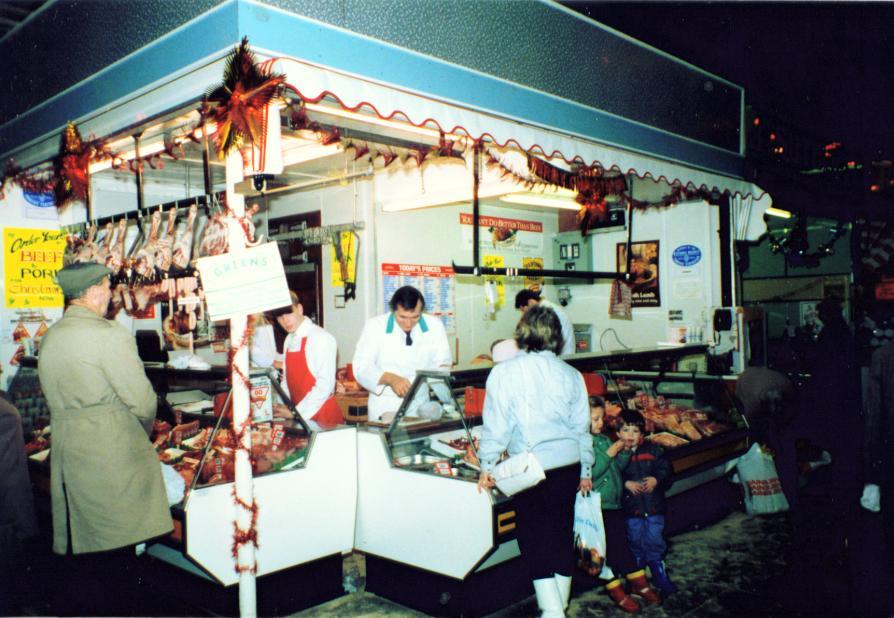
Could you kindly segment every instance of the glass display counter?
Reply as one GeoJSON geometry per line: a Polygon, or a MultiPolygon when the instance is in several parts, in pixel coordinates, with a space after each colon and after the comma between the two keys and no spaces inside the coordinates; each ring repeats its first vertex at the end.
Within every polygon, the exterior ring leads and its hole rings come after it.
{"type": "MultiPolygon", "coordinates": [[[[256,529],[259,543],[256,549],[259,612],[273,614],[289,613],[342,594],[342,554],[352,550],[355,519],[356,469],[356,428],[342,427],[327,431],[316,431],[299,416],[292,405],[293,420],[256,420],[252,424],[253,491],[257,510],[256,529]]],[[[229,394],[219,394],[216,405],[199,402],[168,404],[177,424],[166,430],[179,444],[160,451],[162,458],[169,453],[181,459],[174,466],[190,466],[194,471],[183,476],[189,485],[183,501],[172,508],[176,533],[147,547],[147,554],[198,576],[169,583],[186,595],[204,590],[204,608],[228,614],[238,610],[238,578],[232,553],[235,510],[233,456],[237,439],[229,421],[229,394]]],[[[152,376],[172,385],[165,399],[176,399],[177,369],[152,376]]],[[[202,387],[194,370],[185,378],[191,388],[202,387]]],[[[264,382],[256,389],[278,389],[279,383],[274,380],[264,382]]],[[[252,394],[254,409],[263,393],[252,394]]],[[[263,373],[254,372],[250,376],[254,384],[263,373]]]]}
{"type": "MultiPolygon", "coordinates": [[[[357,485],[356,428],[342,427],[327,431],[314,431],[294,410],[292,421],[270,420],[252,423],[253,492],[256,504],[258,612],[263,615],[284,615],[342,595],[342,555],[353,548],[357,485]]],[[[230,615],[238,614],[238,577],[232,552],[235,511],[233,454],[236,440],[229,420],[226,369],[184,370],[149,365],[146,371],[161,399],[152,437],[161,463],[177,470],[187,486],[182,500],[171,507],[174,533],[148,543],[139,566],[155,585],[203,613],[230,615]]],[[[46,434],[40,451],[28,460],[31,475],[45,508],[49,508],[51,434],[46,434]]],[[[35,371],[36,359],[27,359],[21,384],[35,371]]],[[[29,397],[43,397],[28,390],[29,397]]]]}
{"type": "Polygon", "coordinates": [[[475,446],[480,430],[480,418],[468,419],[455,399],[451,374],[444,372],[419,372],[395,417],[358,433],[358,502],[355,547],[366,553],[367,591],[434,615],[486,614],[530,596],[532,587],[515,541],[516,515],[513,501],[491,491],[478,492],[475,446]]]}
{"type": "MultiPolygon", "coordinates": [[[[704,365],[705,345],[693,344],[657,349],[631,349],[565,356],[563,360],[585,374],[598,374],[605,387],[600,393],[606,402],[606,426],[610,435],[613,423],[622,409],[633,408],[643,413],[647,422],[647,437],[663,446],[674,470],[674,481],[668,492],[668,512],[665,532],[672,534],[716,521],[739,507],[741,496],[740,488],[726,480],[726,464],[743,454],[749,446],[746,422],[737,408],[734,395],[737,376],[710,375],[686,370],[704,365]]],[[[454,384],[474,388],[484,388],[490,368],[477,366],[455,370],[452,374],[454,384]]]]}

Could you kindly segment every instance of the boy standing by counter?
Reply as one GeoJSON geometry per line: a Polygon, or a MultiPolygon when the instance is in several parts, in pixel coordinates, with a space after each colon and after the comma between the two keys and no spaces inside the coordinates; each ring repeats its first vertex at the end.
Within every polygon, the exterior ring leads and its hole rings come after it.
{"type": "MultiPolygon", "coordinates": [[[[593,491],[600,494],[606,541],[606,560],[614,573],[625,574],[632,593],[640,597],[648,604],[658,604],[660,599],[647,580],[644,569],[638,566],[628,546],[625,515],[621,510],[622,479],[618,464],[618,455],[624,452],[625,443],[623,438],[613,442],[609,436],[602,433],[604,425],[605,403],[601,397],[591,395],[590,402],[594,463],[592,467],[593,491]]],[[[605,588],[610,597],[621,610],[630,613],[638,613],[641,609],[640,604],[626,593],[622,577],[616,576],[606,584],[605,588]]]]}
{"type": "Polygon", "coordinates": [[[618,433],[624,444],[624,450],[618,454],[617,460],[624,486],[622,505],[626,515],[628,544],[639,568],[649,565],[653,582],[665,598],[678,590],[668,577],[664,561],[667,546],[664,539],[665,509],[664,493],[669,485],[672,470],[660,447],[644,440],[645,428],[645,419],[638,411],[626,410],[620,414],[621,424],[618,433]]]}

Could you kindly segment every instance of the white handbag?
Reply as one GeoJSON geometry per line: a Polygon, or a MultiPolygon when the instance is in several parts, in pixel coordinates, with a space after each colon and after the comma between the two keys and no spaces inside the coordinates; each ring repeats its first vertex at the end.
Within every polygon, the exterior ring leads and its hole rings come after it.
{"type": "Polygon", "coordinates": [[[539,461],[531,451],[526,451],[509,458],[494,467],[493,474],[497,488],[505,495],[511,496],[531,487],[535,486],[545,479],[545,473],[539,461]]]}

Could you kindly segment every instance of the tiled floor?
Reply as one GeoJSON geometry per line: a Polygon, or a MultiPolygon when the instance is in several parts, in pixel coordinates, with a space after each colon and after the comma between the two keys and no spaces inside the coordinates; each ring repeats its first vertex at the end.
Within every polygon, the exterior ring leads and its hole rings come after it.
{"type": "MultiPolygon", "coordinates": [[[[766,593],[767,582],[783,573],[783,549],[789,538],[784,515],[752,519],[740,513],[734,513],[722,521],[705,529],[678,535],[671,540],[667,562],[669,571],[681,592],[667,599],[662,606],[646,608],[642,616],[670,616],[791,615],[766,593]]],[[[371,617],[424,615],[371,594],[360,591],[298,613],[293,616],[362,616],[371,617]]],[[[614,616],[627,615],[617,609],[596,583],[584,577],[576,577],[568,616],[614,616]]],[[[501,618],[534,616],[538,614],[535,599],[531,598],[493,615],[501,618]]],[[[346,563],[346,575],[354,581],[362,572],[362,556],[352,556],[346,563]]]]}
{"type": "MultiPolygon", "coordinates": [[[[803,559],[813,553],[795,548],[786,514],[752,518],[736,512],[710,527],[671,537],[667,562],[669,572],[681,590],[661,606],[645,608],[643,616],[889,616],[891,587],[882,565],[883,554],[879,539],[879,518],[857,510],[857,520],[844,551],[823,548],[824,531],[840,525],[841,512],[825,507],[827,502],[820,493],[810,511],[815,522],[807,541],[823,559],[803,559]]],[[[49,554],[48,550],[36,548],[28,559],[27,570],[22,571],[23,614],[37,616],[73,615],[73,611],[64,599],[71,599],[73,576],[70,563],[49,554]]],[[[297,613],[292,616],[421,616],[425,615],[364,591],[365,563],[362,554],[353,554],[343,561],[343,582],[349,594],[297,613]]],[[[212,615],[191,597],[177,598],[151,578],[143,578],[135,585],[121,585],[121,573],[128,569],[111,566],[101,589],[128,600],[126,614],[140,616],[181,616],[212,615]]],[[[571,617],[594,616],[622,616],[599,586],[581,573],[575,579],[569,613],[571,617]]],[[[497,618],[509,618],[538,615],[534,596],[494,614],[497,618]]]]}

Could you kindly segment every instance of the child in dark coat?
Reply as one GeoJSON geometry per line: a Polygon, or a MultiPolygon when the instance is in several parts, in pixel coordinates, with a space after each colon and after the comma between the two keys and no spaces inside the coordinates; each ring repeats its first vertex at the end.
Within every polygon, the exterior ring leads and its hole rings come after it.
{"type": "Polygon", "coordinates": [[[647,581],[644,569],[638,566],[628,546],[626,534],[626,519],[621,507],[622,481],[616,459],[624,449],[624,441],[620,439],[613,442],[609,436],[602,433],[604,424],[605,402],[600,396],[590,396],[591,416],[591,432],[593,436],[594,462],[592,469],[593,491],[600,494],[606,541],[606,560],[617,576],[606,584],[606,591],[619,608],[628,613],[638,613],[641,608],[639,603],[626,593],[621,574],[625,574],[631,592],[650,604],[660,603],[660,598],[647,581]]]}
{"type": "Polygon", "coordinates": [[[620,414],[621,424],[618,433],[624,444],[624,450],[617,455],[617,462],[624,486],[621,504],[626,516],[628,545],[635,558],[638,567],[649,566],[653,582],[665,598],[678,590],[668,577],[664,561],[666,546],[663,534],[665,519],[665,491],[670,485],[672,470],[660,447],[645,440],[645,419],[638,411],[626,410],[620,414]]]}

